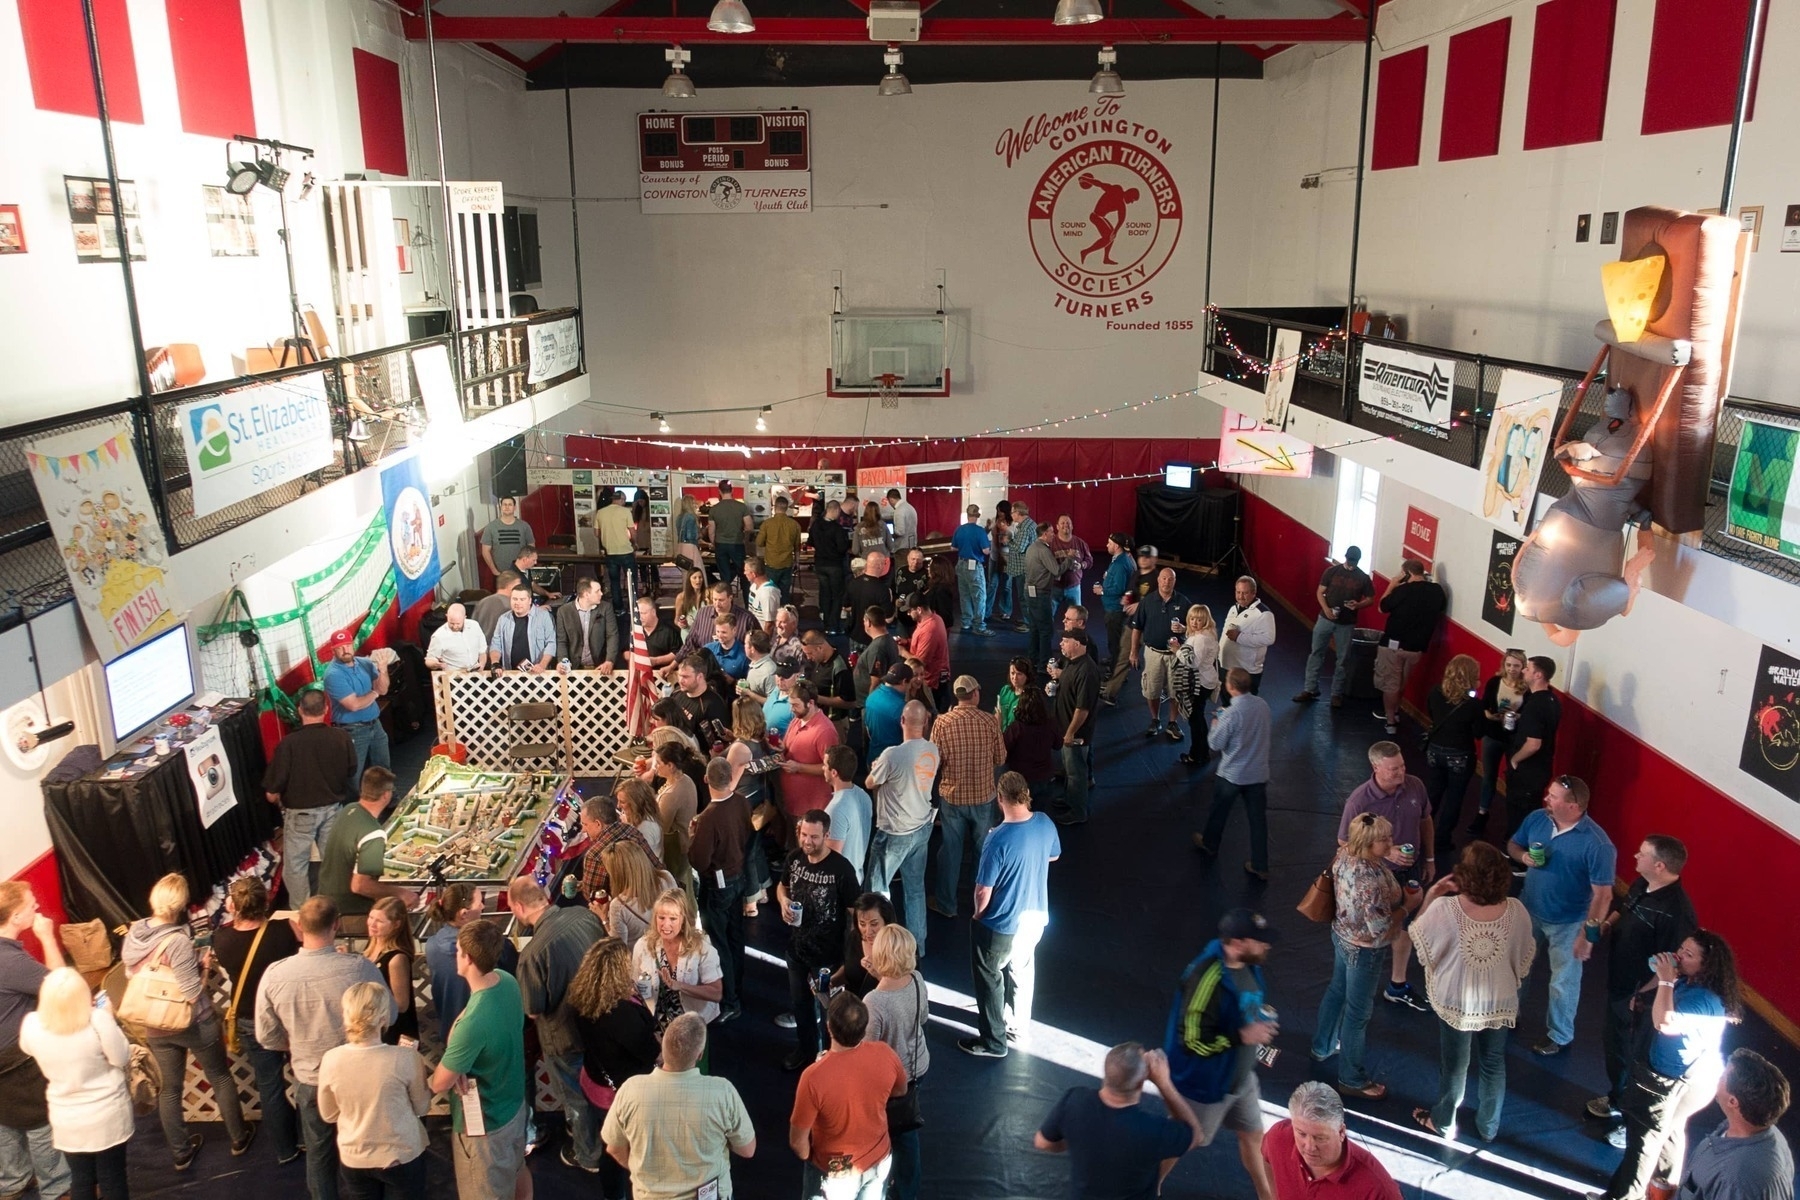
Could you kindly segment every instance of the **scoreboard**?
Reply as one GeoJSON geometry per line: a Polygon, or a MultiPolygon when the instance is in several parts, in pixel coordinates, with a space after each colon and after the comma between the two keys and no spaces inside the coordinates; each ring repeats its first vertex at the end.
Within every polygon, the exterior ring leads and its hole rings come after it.
{"type": "Polygon", "coordinates": [[[637,114],[641,212],[648,213],[740,213],[803,212],[811,210],[810,114],[806,110],[789,109],[761,112],[674,113],[665,111],[637,114]]]}

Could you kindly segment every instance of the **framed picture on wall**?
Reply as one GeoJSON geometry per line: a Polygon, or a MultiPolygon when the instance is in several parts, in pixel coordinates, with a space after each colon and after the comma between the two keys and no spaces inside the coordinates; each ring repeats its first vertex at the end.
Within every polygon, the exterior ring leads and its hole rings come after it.
{"type": "Polygon", "coordinates": [[[0,205],[0,254],[22,254],[27,252],[27,245],[22,223],[19,205],[0,205]]]}
{"type": "Polygon", "coordinates": [[[397,253],[398,269],[401,274],[413,274],[413,268],[410,223],[408,219],[394,218],[394,225],[397,253]]]}

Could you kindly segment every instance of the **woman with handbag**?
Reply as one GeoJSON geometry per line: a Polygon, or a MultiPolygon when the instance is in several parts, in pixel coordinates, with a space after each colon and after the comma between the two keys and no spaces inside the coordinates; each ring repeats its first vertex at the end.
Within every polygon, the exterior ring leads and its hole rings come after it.
{"type": "Polygon", "coordinates": [[[433,1100],[424,1060],[415,1048],[395,1045],[383,1036],[394,1014],[392,993],[380,983],[366,982],[351,985],[340,1001],[346,1044],[325,1051],[319,1066],[318,1099],[320,1116],[335,1126],[345,1200],[426,1200],[428,1136],[421,1121],[433,1100]]]}
{"type": "Polygon", "coordinates": [[[648,931],[656,901],[665,889],[665,876],[660,879],[650,859],[639,845],[622,839],[604,848],[601,852],[611,891],[603,903],[598,895],[590,906],[610,935],[630,945],[642,937],[648,931]]]}
{"type": "Polygon", "coordinates": [[[149,897],[151,916],[133,923],[125,936],[120,955],[129,981],[119,1017],[142,1024],[163,1079],[158,1099],[159,1117],[178,1172],[189,1169],[203,1144],[203,1136],[188,1129],[181,1113],[188,1052],[194,1052],[211,1086],[236,1157],[246,1153],[255,1137],[255,1127],[246,1125],[224,1046],[220,1022],[204,984],[202,962],[186,923],[189,891],[184,875],[171,873],[156,882],[149,897]]]}
{"type": "Polygon", "coordinates": [[[213,951],[233,985],[231,1003],[223,1025],[228,1052],[242,1053],[252,1067],[260,1100],[263,1127],[269,1130],[280,1164],[292,1163],[302,1154],[296,1113],[289,1099],[284,1074],[287,1058],[286,1052],[265,1049],[256,1041],[254,1029],[255,1000],[260,981],[268,965],[296,954],[300,947],[289,920],[271,921],[267,887],[252,875],[233,881],[228,892],[227,905],[231,920],[213,933],[213,951]]]}
{"type": "MultiPolygon", "coordinates": [[[[565,994],[583,1050],[582,1092],[603,1125],[619,1084],[636,1075],[648,1074],[656,1066],[661,1050],[655,1019],[633,985],[630,947],[618,938],[608,937],[590,946],[565,994]]],[[[602,1200],[623,1200],[629,1192],[624,1169],[608,1154],[602,1158],[600,1178],[602,1200]]]]}
{"type": "Polygon", "coordinates": [[[1186,639],[1176,654],[1176,670],[1178,675],[1185,671],[1187,687],[1176,689],[1176,700],[1189,723],[1190,745],[1179,761],[1189,766],[1204,766],[1210,761],[1211,753],[1207,739],[1206,705],[1216,694],[1219,684],[1219,642],[1216,624],[1209,608],[1195,603],[1186,614],[1186,639]]]}
{"type": "Polygon", "coordinates": [[[876,934],[869,956],[870,966],[879,981],[863,999],[869,1014],[867,1038],[889,1044],[907,1070],[909,1085],[905,1095],[888,1100],[888,1121],[893,1157],[889,1186],[894,1200],[917,1200],[920,1176],[920,1130],[919,1087],[931,1062],[925,1035],[930,1003],[924,977],[917,971],[916,939],[903,925],[889,923],[876,934]]]}
{"type": "Polygon", "coordinates": [[[49,972],[40,987],[35,1011],[25,1013],[19,1032],[19,1047],[35,1060],[47,1083],[47,1105],[52,1144],[68,1160],[70,1200],[94,1200],[102,1192],[107,1200],[128,1200],[127,1144],[136,1126],[127,1080],[131,1048],[109,1009],[94,1007],[87,983],[75,969],[64,967],[49,972]]]}
{"type": "Polygon", "coordinates": [[[1448,663],[1439,686],[1429,693],[1427,702],[1430,730],[1426,739],[1426,788],[1435,827],[1435,856],[1449,855],[1468,786],[1474,774],[1476,744],[1487,724],[1477,687],[1479,667],[1470,655],[1457,655],[1448,663]]]}
{"type": "Polygon", "coordinates": [[[1457,1111],[1464,1096],[1472,1051],[1478,1066],[1476,1134],[1490,1143],[1497,1135],[1505,1089],[1505,1050],[1508,1030],[1516,1024],[1520,989],[1537,952],[1529,915],[1520,900],[1509,897],[1512,864],[1490,843],[1475,841],[1466,846],[1454,870],[1432,886],[1409,932],[1425,975],[1427,994],[1439,1021],[1439,1095],[1433,1107],[1413,1109],[1412,1120],[1430,1133],[1453,1137],[1457,1111]]]}
{"type": "Polygon", "coordinates": [[[1347,843],[1340,850],[1330,869],[1333,881],[1336,913],[1332,926],[1334,966],[1331,982],[1321,1004],[1311,1054],[1319,1063],[1338,1055],[1337,1090],[1347,1097],[1378,1100],[1386,1096],[1386,1085],[1370,1080],[1363,1061],[1366,1034],[1382,972],[1391,957],[1390,946],[1403,921],[1405,892],[1383,860],[1392,851],[1392,826],[1386,818],[1366,813],[1351,821],[1347,843]]]}

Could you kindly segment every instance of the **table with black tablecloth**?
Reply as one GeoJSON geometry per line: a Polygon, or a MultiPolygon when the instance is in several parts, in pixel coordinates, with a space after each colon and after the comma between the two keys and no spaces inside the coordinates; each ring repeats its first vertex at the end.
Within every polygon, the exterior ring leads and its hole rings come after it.
{"type": "Polygon", "coordinates": [[[150,888],[166,872],[184,873],[196,903],[232,874],[247,855],[270,839],[280,820],[280,808],[266,802],[261,785],[266,763],[255,703],[233,699],[212,709],[231,769],[237,803],[207,828],[202,827],[198,800],[180,748],[131,778],[105,778],[109,770],[138,761],[129,754],[120,754],[99,769],[72,781],[44,784],[45,814],[59,866],[66,911],[73,920],[100,918],[112,927],[146,915],[150,888]]]}

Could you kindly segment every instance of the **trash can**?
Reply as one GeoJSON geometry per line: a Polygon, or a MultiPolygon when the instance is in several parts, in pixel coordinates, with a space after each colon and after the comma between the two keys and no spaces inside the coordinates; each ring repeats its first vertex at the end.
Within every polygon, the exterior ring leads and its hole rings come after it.
{"type": "Polygon", "coordinates": [[[1357,701],[1372,700],[1380,698],[1373,679],[1374,664],[1381,634],[1378,630],[1358,628],[1353,631],[1353,636],[1347,662],[1339,667],[1349,672],[1348,696],[1357,701]]]}

